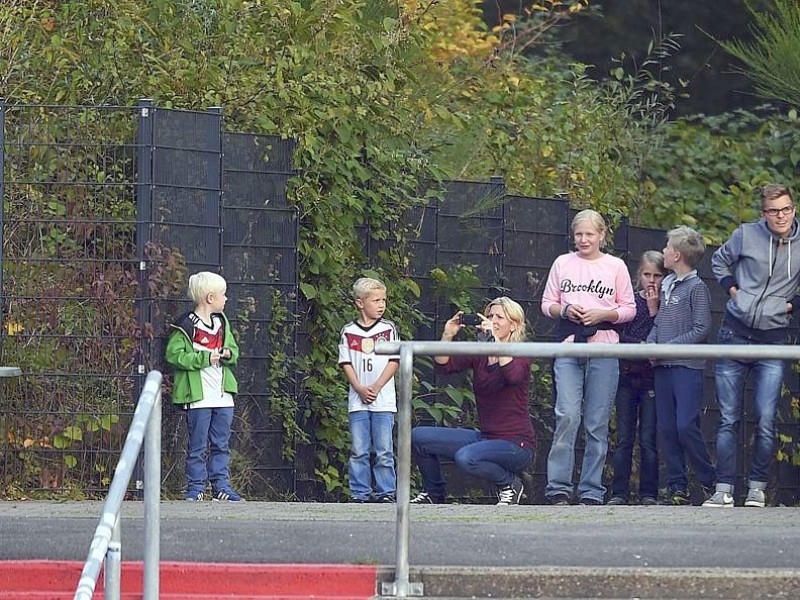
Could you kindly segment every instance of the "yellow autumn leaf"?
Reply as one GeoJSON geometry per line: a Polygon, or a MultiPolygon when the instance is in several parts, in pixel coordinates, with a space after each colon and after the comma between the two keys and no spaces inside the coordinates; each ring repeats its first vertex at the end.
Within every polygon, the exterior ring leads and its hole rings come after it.
{"type": "Polygon", "coordinates": [[[24,330],[23,325],[17,322],[9,321],[6,325],[7,334],[12,336],[17,334],[24,330]]]}
{"type": "Polygon", "coordinates": [[[26,438],[23,442],[23,448],[29,448],[35,444],[34,440],[30,438],[26,438]]]}

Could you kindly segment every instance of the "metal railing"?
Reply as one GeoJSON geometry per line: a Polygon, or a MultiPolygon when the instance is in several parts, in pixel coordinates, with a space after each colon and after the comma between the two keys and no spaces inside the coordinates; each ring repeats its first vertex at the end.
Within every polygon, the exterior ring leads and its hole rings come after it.
{"type": "Polygon", "coordinates": [[[119,600],[121,576],[121,539],[120,510],[142,445],[144,445],[144,516],[145,524],[143,568],[143,600],[158,600],[159,594],[161,458],[161,392],[162,374],[158,371],[151,371],[147,377],[136,407],[128,434],[126,438],[93,540],[73,600],[87,600],[93,597],[102,564],[105,563],[104,596],[105,600],[119,600]]]}
{"type": "Polygon", "coordinates": [[[656,344],[516,343],[503,344],[501,354],[496,343],[478,342],[407,341],[403,342],[378,342],[375,350],[378,355],[399,354],[397,432],[397,496],[395,581],[382,583],[381,593],[388,596],[403,597],[423,595],[423,584],[419,582],[409,583],[409,566],[408,557],[411,457],[411,410],[414,356],[496,355],[538,358],[558,358],[563,357],[588,358],[661,359],[687,358],[704,359],[743,359],[756,360],[769,359],[800,360],[800,346],[768,345],[714,345],[698,344],[690,345],[656,344]]]}

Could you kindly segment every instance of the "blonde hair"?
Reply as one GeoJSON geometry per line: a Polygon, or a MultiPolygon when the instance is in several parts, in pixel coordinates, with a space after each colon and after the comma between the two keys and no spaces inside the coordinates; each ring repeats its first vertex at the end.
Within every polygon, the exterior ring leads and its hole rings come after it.
{"type": "Polygon", "coordinates": [[[486,306],[483,314],[488,315],[490,308],[494,306],[500,306],[504,311],[506,316],[515,326],[514,331],[510,332],[509,342],[523,342],[527,337],[526,324],[524,311],[520,304],[504,295],[493,300],[486,306]]]}
{"type": "Polygon", "coordinates": [[[587,221],[591,223],[603,237],[600,247],[604,247],[606,242],[604,233],[605,234],[609,231],[605,221],[598,211],[591,209],[584,209],[576,214],[571,223],[571,230],[574,232],[577,226],[582,222],[587,221]]]}
{"type": "Polygon", "coordinates": [[[640,284],[641,274],[646,264],[650,264],[657,268],[662,275],[666,275],[666,270],[664,264],[664,257],[662,252],[655,250],[649,250],[642,253],[638,265],[636,274],[635,289],[637,290],[641,289],[640,284]]]}
{"type": "Polygon", "coordinates": [[[224,292],[227,288],[227,284],[225,279],[218,274],[212,272],[205,271],[194,274],[189,278],[187,296],[197,304],[200,304],[206,297],[209,293],[224,292]]]}
{"type": "Polygon", "coordinates": [[[379,280],[373,278],[364,277],[357,279],[353,286],[353,293],[354,299],[362,299],[366,297],[376,290],[386,291],[386,286],[379,280]]]}
{"type": "Polygon", "coordinates": [[[680,253],[684,261],[688,266],[693,268],[699,261],[705,251],[705,244],[702,236],[696,230],[684,225],[670,230],[667,235],[668,241],[672,248],[680,253]]]}

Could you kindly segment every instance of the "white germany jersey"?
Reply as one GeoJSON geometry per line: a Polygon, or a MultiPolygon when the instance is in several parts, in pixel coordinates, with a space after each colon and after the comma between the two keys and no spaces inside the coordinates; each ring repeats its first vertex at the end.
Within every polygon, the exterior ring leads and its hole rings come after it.
{"type": "MultiPolygon", "coordinates": [[[[199,401],[188,404],[188,409],[234,407],[234,400],[232,395],[224,391],[222,370],[221,366],[209,366],[200,370],[201,381],[203,390],[203,399],[199,401]]],[[[205,324],[193,311],[190,318],[195,327],[193,343],[194,350],[209,353],[223,349],[225,332],[223,319],[218,315],[212,315],[212,325],[205,324]]]]}
{"type": "MultiPolygon", "coordinates": [[[[339,365],[350,364],[354,370],[358,379],[363,385],[368,386],[376,381],[390,362],[399,360],[399,355],[379,355],[374,352],[375,345],[379,340],[392,341],[399,341],[395,324],[391,320],[381,319],[367,329],[354,321],[347,324],[341,331],[339,345],[339,356],[338,361],[339,365]]],[[[349,386],[348,412],[364,410],[396,412],[396,394],[394,377],[384,385],[375,401],[370,404],[364,404],[353,388],[349,386]]]]}

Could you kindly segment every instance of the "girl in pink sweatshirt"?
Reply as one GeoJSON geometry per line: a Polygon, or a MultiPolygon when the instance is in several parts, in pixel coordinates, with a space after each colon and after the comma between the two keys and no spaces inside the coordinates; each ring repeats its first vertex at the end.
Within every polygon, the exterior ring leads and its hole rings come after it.
{"type": "MultiPolygon", "coordinates": [[[[630,277],[624,261],[603,252],[607,230],[605,222],[598,212],[588,209],[578,213],[571,224],[576,252],[558,256],[551,268],[543,295],[541,307],[544,314],[560,321],[559,338],[565,342],[588,343],[619,343],[619,336],[613,325],[633,320],[636,309],[630,277]]],[[[568,504],[575,488],[572,479],[575,457],[575,443],[582,418],[586,441],[577,495],[581,504],[603,505],[606,491],[602,479],[608,444],[608,425],[618,383],[619,361],[615,358],[580,358],[562,357],[554,360],[554,376],[557,394],[555,407],[556,427],[548,460],[548,482],[545,492],[546,500],[552,504],[568,504]]]]}

